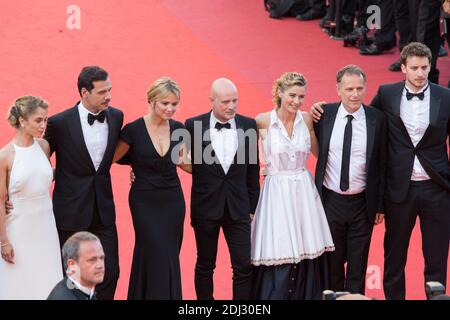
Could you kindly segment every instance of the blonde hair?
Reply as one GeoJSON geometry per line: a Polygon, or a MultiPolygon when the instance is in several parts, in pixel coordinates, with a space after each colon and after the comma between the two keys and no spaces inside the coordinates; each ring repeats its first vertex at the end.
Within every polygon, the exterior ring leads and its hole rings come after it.
{"type": "Polygon", "coordinates": [[[48,107],[48,103],[40,97],[30,96],[23,96],[15,100],[14,106],[11,106],[8,116],[8,121],[10,125],[16,129],[20,127],[20,118],[27,120],[29,116],[35,112],[38,108],[47,109],[48,107]]]}
{"type": "Polygon", "coordinates": [[[279,96],[279,92],[283,92],[291,87],[296,86],[302,86],[300,87],[306,86],[307,82],[305,78],[302,74],[295,72],[285,72],[274,82],[272,90],[273,103],[276,105],[276,109],[279,109],[281,105],[281,99],[279,96]]]}
{"type": "Polygon", "coordinates": [[[173,80],[168,77],[163,77],[156,80],[152,85],[147,92],[147,100],[149,104],[151,104],[157,101],[166,97],[170,94],[174,94],[179,101],[180,97],[180,90],[178,84],[173,80]]]}

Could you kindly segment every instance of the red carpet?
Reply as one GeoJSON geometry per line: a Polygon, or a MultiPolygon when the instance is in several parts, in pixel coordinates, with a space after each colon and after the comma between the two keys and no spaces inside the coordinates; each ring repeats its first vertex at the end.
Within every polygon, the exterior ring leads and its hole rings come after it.
{"type": "MultiPolygon", "coordinates": [[[[53,114],[73,105],[77,100],[76,78],[82,66],[97,63],[109,71],[113,85],[113,105],[125,111],[125,122],[131,121],[147,112],[145,93],[150,84],[158,77],[167,75],[177,80],[182,88],[182,100],[176,118],[180,120],[207,111],[209,107],[208,95],[211,81],[218,77],[229,77],[238,85],[240,96],[239,112],[251,116],[271,108],[271,87],[273,80],[286,70],[303,72],[309,81],[305,110],[314,102],[320,100],[332,101],[337,99],[335,87],[335,72],[345,64],[354,63],[362,67],[368,75],[368,92],[366,102],[370,102],[379,84],[401,80],[403,74],[387,72],[388,65],[398,58],[398,51],[375,57],[361,57],[356,50],[342,47],[342,43],[330,40],[319,28],[316,22],[299,22],[294,19],[270,20],[260,0],[200,0],[194,1],[162,0],[108,1],[59,1],[43,0],[32,4],[3,2],[0,23],[0,37],[2,41],[0,52],[0,114],[6,114],[15,97],[26,94],[39,95],[48,100],[53,114]],[[81,10],[81,30],[66,29],[67,7],[72,4],[79,5],[81,10]]],[[[134,237],[128,205],[128,168],[115,166],[112,170],[119,236],[121,274],[116,299],[126,298],[134,237]]],[[[407,299],[424,299],[420,231],[415,229],[411,242],[407,271],[407,299]]],[[[181,257],[184,299],[195,299],[193,278],[196,254],[193,234],[187,217],[181,257]]],[[[375,270],[367,295],[382,299],[383,226],[378,226],[374,233],[369,261],[370,270],[375,270]]],[[[229,257],[225,243],[221,238],[215,277],[216,299],[231,299],[231,275],[229,257]]],[[[442,84],[450,79],[450,58],[439,59],[442,84]]],[[[0,146],[10,140],[14,133],[4,120],[0,136],[0,146]]],[[[190,176],[181,174],[187,205],[189,202],[190,176]]],[[[309,168],[313,169],[315,161],[311,161],[309,168]]]]}

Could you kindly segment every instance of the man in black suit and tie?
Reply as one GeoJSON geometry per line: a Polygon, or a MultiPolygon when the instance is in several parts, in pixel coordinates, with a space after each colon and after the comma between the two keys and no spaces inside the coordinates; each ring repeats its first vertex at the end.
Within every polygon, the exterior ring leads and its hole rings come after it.
{"type": "Polygon", "coordinates": [[[445,286],[447,275],[447,263],[449,244],[450,210],[450,175],[447,139],[450,134],[450,90],[427,81],[431,66],[432,56],[430,49],[422,43],[413,42],[403,48],[401,53],[402,69],[406,81],[381,86],[372,102],[373,106],[383,111],[387,117],[388,127],[388,148],[386,202],[385,207],[386,213],[384,285],[386,299],[405,299],[405,268],[410,238],[418,214],[422,236],[422,247],[425,264],[424,276],[425,282],[438,281],[445,286]]]}
{"type": "Polygon", "coordinates": [[[238,95],[236,86],[229,79],[219,78],[212,83],[211,94],[212,111],[187,120],[186,127],[191,137],[190,149],[193,168],[192,175],[193,179],[191,194],[191,223],[194,229],[197,247],[197,261],[195,269],[195,285],[198,300],[213,299],[213,274],[215,267],[219,233],[222,227],[229,249],[233,271],[233,299],[238,300],[248,299],[251,290],[252,270],[250,259],[251,250],[250,237],[250,226],[251,216],[255,211],[260,191],[258,153],[256,124],[255,120],[236,114],[238,95]]]}
{"type": "Polygon", "coordinates": [[[98,299],[113,300],[119,273],[117,232],[115,222],[115,210],[111,182],[110,169],[115,149],[123,122],[123,113],[119,110],[109,106],[111,85],[107,72],[98,66],[90,66],[82,69],[78,79],[78,89],[81,99],[75,106],[49,118],[45,137],[56,156],[55,186],[53,194],[53,207],[61,245],[74,233],[80,231],[87,231],[91,232],[99,237],[106,254],[106,267],[105,280],[98,288],[98,299]]]}
{"type": "Polygon", "coordinates": [[[348,65],[337,72],[337,89],[342,102],[325,105],[323,114],[319,122],[315,124],[315,130],[319,145],[319,153],[315,176],[316,184],[322,199],[336,250],[329,255],[330,290],[364,294],[366,269],[373,225],[383,222],[383,202],[385,159],[386,119],[382,113],[374,108],[362,104],[366,88],[366,76],[358,66],[348,65]],[[345,273],[345,263],[347,263],[347,268],[345,273]]]}
{"type": "Polygon", "coordinates": [[[64,244],[62,250],[64,269],[66,273],[66,277],[56,285],[46,300],[96,300],[95,286],[103,282],[105,271],[105,267],[104,263],[105,255],[102,246],[98,237],[88,232],[78,232],[70,237],[64,244]]]}

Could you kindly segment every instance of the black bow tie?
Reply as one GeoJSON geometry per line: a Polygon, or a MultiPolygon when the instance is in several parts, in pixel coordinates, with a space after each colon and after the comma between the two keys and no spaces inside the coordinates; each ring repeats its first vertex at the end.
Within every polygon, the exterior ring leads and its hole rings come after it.
{"type": "Polygon", "coordinates": [[[224,128],[226,129],[230,129],[231,128],[231,124],[227,122],[228,123],[221,124],[223,123],[216,122],[215,127],[218,131],[219,131],[224,128]]]}
{"type": "Polygon", "coordinates": [[[88,121],[89,125],[93,125],[93,124],[95,121],[96,120],[102,123],[105,121],[106,114],[105,111],[101,111],[100,113],[96,115],[89,113],[88,116],[88,121]]]}
{"type": "Polygon", "coordinates": [[[413,93],[408,91],[408,89],[406,89],[406,97],[408,101],[412,99],[413,97],[417,97],[421,100],[423,100],[425,96],[425,92],[428,88],[428,85],[422,92],[418,93],[413,93]]]}

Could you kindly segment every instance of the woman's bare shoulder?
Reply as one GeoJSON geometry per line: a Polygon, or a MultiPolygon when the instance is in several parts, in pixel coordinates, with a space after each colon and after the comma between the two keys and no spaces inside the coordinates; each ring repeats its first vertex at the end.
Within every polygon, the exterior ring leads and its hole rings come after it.
{"type": "Polygon", "coordinates": [[[303,118],[308,128],[313,128],[313,121],[311,115],[307,112],[303,112],[305,111],[301,112],[303,118]]]}
{"type": "Polygon", "coordinates": [[[9,162],[13,159],[15,152],[12,142],[10,142],[0,149],[0,164],[1,166],[8,165],[9,162]]]}
{"type": "Polygon", "coordinates": [[[270,121],[270,113],[272,112],[268,111],[270,112],[266,112],[258,114],[255,118],[257,125],[258,129],[267,129],[269,125],[270,121]]]}

